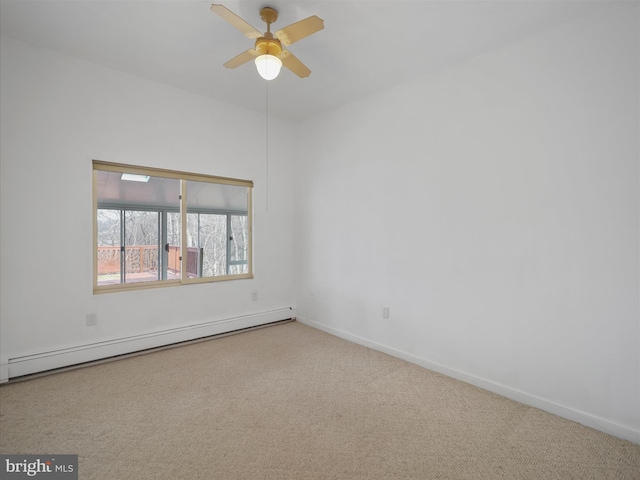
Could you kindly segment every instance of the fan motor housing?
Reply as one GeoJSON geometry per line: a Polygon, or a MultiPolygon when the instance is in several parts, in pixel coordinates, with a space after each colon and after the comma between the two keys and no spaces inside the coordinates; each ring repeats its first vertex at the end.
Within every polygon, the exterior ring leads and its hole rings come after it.
{"type": "Polygon", "coordinates": [[[267,54],[275,56],[279,56],[282,50],[281,42],[275,38],[261,37],[256,40],[255,45],[255,50],[261,55],[267,54]]]}

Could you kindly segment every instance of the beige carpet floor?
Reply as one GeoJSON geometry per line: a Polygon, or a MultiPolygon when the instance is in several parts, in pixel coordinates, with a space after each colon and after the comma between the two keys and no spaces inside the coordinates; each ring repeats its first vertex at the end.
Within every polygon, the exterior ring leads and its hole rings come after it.
{"type": "Polygon", "coordinates": [[[640,446],[521,404],[389,356],[343,340],[296,322],[294,322],[6,385],[0,387],[0,452],[28,454],[78,454],[80,479],[498,479],[567,480],[640,479],[640,446]]]}

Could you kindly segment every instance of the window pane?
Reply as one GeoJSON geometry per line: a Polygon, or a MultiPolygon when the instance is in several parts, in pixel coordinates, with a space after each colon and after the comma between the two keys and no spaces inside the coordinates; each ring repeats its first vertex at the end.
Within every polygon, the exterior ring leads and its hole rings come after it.
{"type": "Polygon", "coordinates": [[[226,242],[226,215],[199,213],[191,213],[187,214],[188,230],[188,274],[189,278],[200,277],[209,277],[226,275],[226,261],[227,257],[226,242]]]}
{"type": "Polygon", "coordinates": [[[97,281],[98,285],[116,284],[121,283],[121,250],[120,246],[121,242],[121,211],[109,209],[98,209],[97,215],[98,231],[97,266],[97,281]]]}
{"type": "Polygon", "coordinates": [[[205,182],[187,181],[187,236],[189,277],[212,277],[248,273],[247,258],[248,230],[247,223],[248,201],[248,187],[227,185],[205,182]]]}
{"type": "Polygon", "coordinates": [[[97,174],[98,227],[97,250],[97,284],[101,285],[146,282],[168,279],[180,279],[180,181],[176,179],[148,176],[127,176],[120,172],[97,170],[97,174]]]}
{"type": "Polygon", "coordinates": [[[167,270],[166,279],[181,279],[181,264],[180,260],[181,242],[181,217],[179,212],[167,212],[167,238],[165,244],[165,251],[167,270]]]}
{"type": "Polygon", "coordinates": [[[130,283],[161,280],[161,276],[158,266],[160,262],[159,256],[160,252],[159,225],[159,213],[151,211],[134,211],[126,210],[125,215],[125,266],[124,283],[130,283]]]}
{"type": "Polygon", "coordinates": [[[248,217],[245,215],[231,215],[230,220],[231,230],[231,234],[229,239],[230,243],[230,274],[241,274],[248,273],[248,217]]]}

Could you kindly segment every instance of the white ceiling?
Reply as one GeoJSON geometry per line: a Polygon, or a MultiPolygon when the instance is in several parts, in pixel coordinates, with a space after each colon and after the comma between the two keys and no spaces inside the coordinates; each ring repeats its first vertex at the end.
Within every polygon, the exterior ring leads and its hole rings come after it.
{"type": "MultiPolygon", "coordinates": [[[[300,120],[374,93],[412,80],[450,65],[503,46],[610,5],[612,1],[551,0],[410,0],[294,1],[272,0],[259,1],[217,0],[263,32],[266,28],[259,16],[260,7],[268,5],[278,10],[280,17],[273,27],[273,31],[314,14],[325,20],[323,30],[288,48],[313,71],[309,78],[301,79],[284,69],[278,78],[268,83],[270,115],[293,121],[300,120]]],[[[224,62],[253,46],[252,42],[210,10],[211,0],[142,1],[102,0],[0,0],[0,34],[213,98],[261,113],[265,112],[266,82],[260,78],[251,62],[231,71],[223,67],[224,62]]]]}

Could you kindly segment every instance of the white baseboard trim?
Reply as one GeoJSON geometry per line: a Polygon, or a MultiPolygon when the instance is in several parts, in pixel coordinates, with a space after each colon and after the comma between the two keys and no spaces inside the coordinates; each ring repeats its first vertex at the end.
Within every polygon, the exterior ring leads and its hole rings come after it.
{"type": "Polygon", "coordinates": [[[4,358],[0,363],[0,383],[3,383],[8,381],[9,375],[9,370],[8,361],[4,361],[4,358]]]}
{"type": "Polygon", "coordinates": [[[71,347],[12,358],[8,359],[6,376],[3,371],[3,381],[13,378],[117,356],[210,336],[222,334],[296,317],[295,309],[288,307],[281,309],[229,318],[180,327],[138,335],[71,347]]]}
{"type": "Polygon", "coordinates": [[[640,431],[602,418],[591,414],[552,402],[528,393],[473,375],[468,374],[402,351],[332,327],[298,316],[297,321],[357,344],[371,348],[418,365],[428,369],[479,387],[513,400],[573,421],[625,440],[640,444],[640,431]]]}

